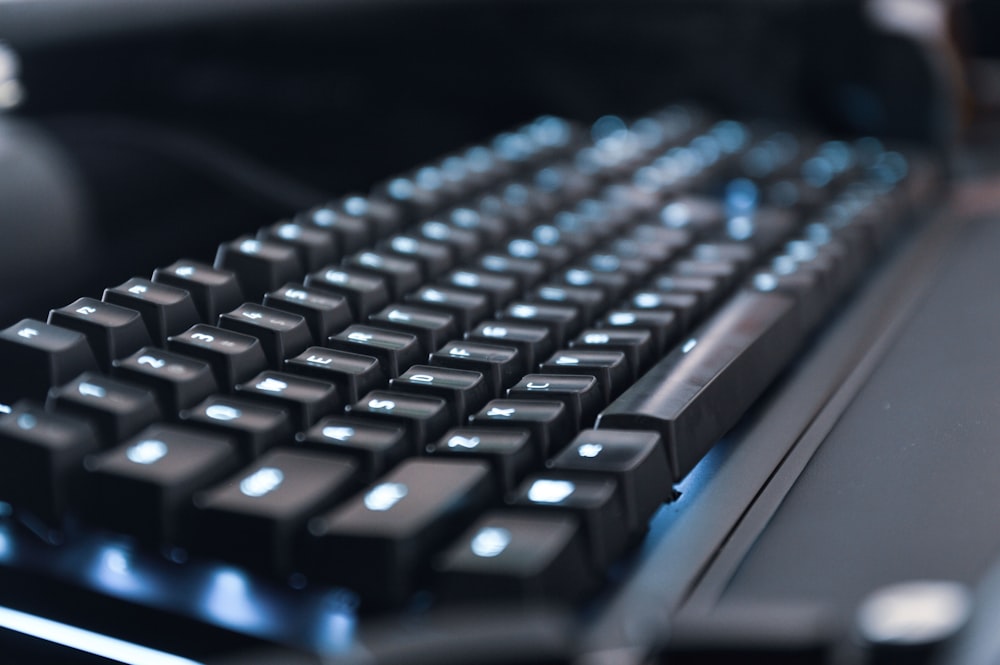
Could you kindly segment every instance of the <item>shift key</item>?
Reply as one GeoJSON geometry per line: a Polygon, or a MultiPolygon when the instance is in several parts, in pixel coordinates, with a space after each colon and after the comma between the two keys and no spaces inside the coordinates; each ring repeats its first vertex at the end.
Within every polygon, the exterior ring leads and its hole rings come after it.
{"type": "Polygon", "coordinates": [[[790,360],[800,343],[802,334],[797,322],[795,301],[784,295],[746,290],[738,293],[709,320],[654,366],[598,416],[598,428],[657,430],[663,439],[674,480],[678,481],[686,475],[717,440],[731,428],[790,360]]]}

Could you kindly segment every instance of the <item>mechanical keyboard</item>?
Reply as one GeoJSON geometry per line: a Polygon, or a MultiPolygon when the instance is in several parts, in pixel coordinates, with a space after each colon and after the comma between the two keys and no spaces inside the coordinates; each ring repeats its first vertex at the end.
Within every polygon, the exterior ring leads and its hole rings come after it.
{"type": "MultiPolygon", "coordinates": [[[[513,612],[545,624],[562,607],[577,622],[611,596],[640,556],[652,520],[683,493],[683,482],[724,435],[736,426],[933,196],[941,177],[925,154],[867,137],[842,140],[762,122],[726,119],[688,104],[627,121],[608,115],[589,125],[546,116],[388,179],[364,195],[348,195],[224,243],[214,257],[187,257],[51,311],[46,321],[24,319],[0,331],[0,567],[52,589],[51,615],[71,615],[77,597],[226,634],[221,652],[243,639],[323,656],[358,657],[360,626],[441,613],[513,612]]],[[[538,646],[528,656],[484,638],[477,648],[464,646],[455,662],[569,662],[574,645],[538,646]]],[[[212,661],[215,646],[177,656],[149,650],[170,662],[212,661]]],[[[38,617],[2,607],[16,626],[38,617]]]]}

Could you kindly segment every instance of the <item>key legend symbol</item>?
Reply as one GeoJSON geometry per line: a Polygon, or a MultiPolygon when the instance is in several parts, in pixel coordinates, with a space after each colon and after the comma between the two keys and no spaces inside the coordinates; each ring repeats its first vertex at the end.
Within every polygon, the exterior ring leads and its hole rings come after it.
{"type": "Polygon", "coordinates": [[[272,377],[269,377],[256,384],[256,388],[263,391],[275,393],[279,393],[284,391],[289,387],[287,383],[272,377]]]}

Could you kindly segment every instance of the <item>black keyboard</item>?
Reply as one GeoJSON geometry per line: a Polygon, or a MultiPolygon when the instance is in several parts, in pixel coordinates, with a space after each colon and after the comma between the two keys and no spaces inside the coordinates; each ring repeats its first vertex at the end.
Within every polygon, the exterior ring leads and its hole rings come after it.
{"type": "MultiPolygon", "coordinates": [[[[188,257],[51,311],[47,321],[24,319],[0,331],[0,563],[7,572],[46,586],[48,616],[87,615],[90,606],[169,618],[193,630],[249,640],[320,654],[352,653],[359,626],[442,611],[566,608],[577,618],[610,596],[633,564],[655,516],[718,440],[739,422],[911,220],[937,180],[928,160],[870,137],[845,140],[717,117],[694,107],[675,106],[629,122],[607,115],[589,126],[547,116],[387,180],[365,196],[349,195],[222,244],[215,257],[188,257]]],[[[489,654],[462,650],[464,662],[485,662],[489,654]]],[[[217,646],[187,652],[207,661],[217,646]]],[[[559,658],[572,659],[573,646],[558,645],[559,658]]]]}

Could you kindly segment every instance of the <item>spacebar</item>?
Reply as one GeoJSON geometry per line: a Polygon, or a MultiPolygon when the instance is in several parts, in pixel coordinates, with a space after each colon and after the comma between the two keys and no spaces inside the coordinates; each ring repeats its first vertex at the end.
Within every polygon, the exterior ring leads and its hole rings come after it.
{"type": "Polygon", "coordinates": [[[802,334],[795,315],[796,302],[786,295],[745,290],[738,293],[688,339],[663,358],[600,414],[596,427],[603,428],[657,430],[664,442],[675,482],[684,477],[720,437],[733,426],[788,362],[798,347],[802,334]]]}

